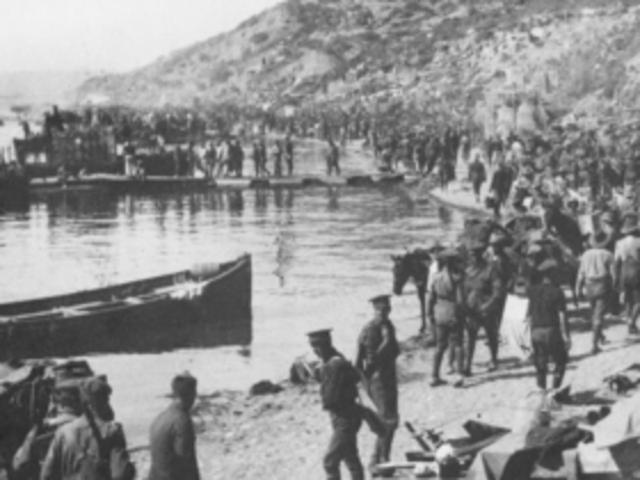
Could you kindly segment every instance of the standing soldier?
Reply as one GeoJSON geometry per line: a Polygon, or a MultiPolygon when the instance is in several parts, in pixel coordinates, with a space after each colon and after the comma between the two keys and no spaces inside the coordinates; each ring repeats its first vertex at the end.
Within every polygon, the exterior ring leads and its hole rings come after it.
{"type": "Polygon", "coordinates": [[[442,267],[434,276],[429,293],[428,314],[432,324],[436,326],[437,349],[434,358],[431,387],[436,387],[446,383],[440,378],[440,367],[445,352],[451,342],[452,354],[460,377],[453,386],[462,387],[463,357],[462,343],[463,329],[462,323],[464,319],[460,310],[464,304],[463,281],[463,271],[458,252],[453,249],[449,249],[440,253],[437,258],[442,267]]]}
{"type": "Polygon", "coordinates": [[[267,163],[268,159],[266,141],[264,136],[260,139],[259,146],[260,157],[261,167],[261,171],[270,177],[270,173],[267,168],[267,163]]]}
{"type": "Polygon", "coordinates": [[[309,341],[314,353],[322,360],[320,393],[323,408],[329,412],[333,431],[327,451],[323,462],[327,480],[340,480],[340,464],[343,460],[351,474],[352,480],[364,480],[364,473],[357,446],[357,435],[362,422],[359,406],[356,401],[358,395],[357,386],[359,379],[358,373],[350,363],[332,345],[330,330],[321,330],[308,333],[309,341]]]}
{"type": "Polygon", "coordinates": [[[581,297],[584,288],[586,292],[586,297],[590,301],[592,312],[592,354],[600,352],[600,343],[604,338],[602,333],[604,317],[609,309],[615,275],[614,255],[607,249],[607,233],[601,232],[596,235],[592,235],[590,242],[590,248],[582,255],[577,276],[575,292],[581,297]]]}
{"type": "Polygon", "coordinates": [[[195,448],[196,437],[190,411],[195,401],[197,393],[197,381],[191,374],[186,373],[176,376],[173,380],[171,386],[175,401],[153,421],[150,431],[151,468],[150,469],[149,480],[200,480],[195,448]]]}
{"type": "Polygon", "coordinates": [[[480,195],[482,184],[487,180],[486,170],[484,165],[481,159],[480,153],[476,152],[474,156],[474,161],[469,165],[468,174],[469,180],[472,184],[473,189],[476,201],[476,203],[480,203],[480,195]]]}
{"type": "Polygon", "coordinates": [[[328,139],[329,149],[326,155],[327,171],[327,176],[330,176],[334,170],[339,177],[340,174],[340,164],[339,166],[340,153],[339,148],[336,144],[331,137],[328,139]]]}
{"type": "Polygon", "coordinates": [[[529,288],[529,305],[527,314],[528,322],[531,326],[531,336],[538,387],[545,391],[549,357],[553,360],[555,367],[553,375],[553,389],[559,388],[562,384],[571,344],[568,323],[566,316],[566,301],[562,289],[554,283],[553,279],[557,272],[557,264],[554,260],[550,259],[543,262],[537,269],[541,277],[541,282],[529,288]]]}
{"type": "Polygon", "coordinates": [[[386,433],[377,438],[370,465],[371,469],[375,474],[377,464],[389,461],[392,441],[399,421],[398,414],[398,391],[396,371],[396,359],[399,354],[399,348],[395,334],[395,329],[389,317],[391,310],[390,295],[379,295],[370,300],[374,309],[374,319],[365,325],[359,336],[356,366],[363,374],[367,391],[375,406],[379,415],[388,427],[386,433]]]}
{"type": "Polygon", "coordinates": [[[498,335],[499,317],[503,296],[503,287],[498,269],[494,263],[487,260],[485,256],[486,242],[478,238],[472,238],[469,247],[470,252],[469,263],[465,273],[464,287],[466,304],[466,326],[467,333],[465,355],[465,375],[470,376],[478,331],[480,327],[484,328],[488,339],[491,357],[490,372],[498,368],[498,335]]]}
{"type": "Polygon", "coordinates": [[[625,311],[628,321],[628,330],[630,334],[634,334],[638,332],[636,324],[637,318],[640,314],[640,228],[638,225],[638,215],[634,212],[629,212],[624,215],[624,221],[621,232],[624,237],[617,241],[614,254],[616,269],[616,277],[618,280],[619,288],[622,292],[624,297],[625,311]]]}
{"type": "Polygon", "coordinates": [[[281,140],[276,140],[272,151],[272,155],[274,164],[274,176],[278,178],[282,177],[282,166],[283,148],[281,140]]]}
{"type": "Polygon", "coordinates": [[[288,177],[293,175],[294,146],[294,145],[290,134],[287,134],[285,141],[285,156],[288,173],[288,177]]]}
{"type": "Polygon", "coordinates": [[[255,139],[252,145],[252,158],[254,165],[254,176],[257,178],[261,176],[262,170],[261,150],[259,140],[255,139]]]}

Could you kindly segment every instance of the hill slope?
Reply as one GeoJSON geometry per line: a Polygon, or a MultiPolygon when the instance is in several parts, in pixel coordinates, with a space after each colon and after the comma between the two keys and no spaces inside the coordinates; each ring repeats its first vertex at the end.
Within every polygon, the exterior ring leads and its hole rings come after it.
{"type": "Polygon", "coordinates": [[[515,121],[534,124],[544,123],[549,115],[575,110],[599,116],[616,114],[640,106],[640,17],[639,0],[486,0],[289,0],[242,23],[236,29],[165,57],[132,73],[92,78],[79,89],[79,99],[94,93],[108,94],[115,102],[147,107],[217,103],[228,101],[246,105],[281,105],[286,103],[347,105],[353,102],[385,109],[397,103],[419,115],[475,114],[479,121],[496,125],[515,121]]]}

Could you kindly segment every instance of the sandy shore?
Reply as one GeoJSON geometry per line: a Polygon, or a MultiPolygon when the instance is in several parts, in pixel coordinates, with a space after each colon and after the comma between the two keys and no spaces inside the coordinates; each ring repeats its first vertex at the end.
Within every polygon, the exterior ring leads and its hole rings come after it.
{"type": "MultiPolygon", "coordinates": [[[[317,384],[301,387],[284,383],[285,390],[279,394],[251,397],[245,392],[222,391],[204,392],[197,405],[194,416],[198,433],[198,454],[203,478],[224,480],[283,479],[323,479],[322,458],[330,433],[328,414],[321,409],[317,384]]],[[[488,373],[488,349],[480,339],[473,374],[462,390],[447,386],[434,389],[429,386],[433,349],[427,347],[425,338],[415,337],[404,341],[398,362],[400,383],[400,412],[402,421],[411,421],[418,429],[437,428],[450,435],[462,434],[461,423],[472,418],[511,428],[528,417],[529,411],[521,408],[536,390],[533,366],[509,356],[509,352],[502,351],[500,370],[488,373]]],[[[610,342],[598,356],[589,355],[591,344],[589,326],[585,319],[577,316],[571,319],[573,338],[571,360],[565,381],[572,384],[572,391],[577,392],[603,388],[603,377],[629,365],[640,353],[640,344],[627,337],[626,326],[619,324],[609,325],[605,332],[610,342]]],[[[478,206],[464,183],[453,182],[448,193],[435,190],[434,195],[445,203],[461,205],[469,210],[478,206]]],[[[419,449],[406,430],[400,426],[394,443],[393,460],[403,461],[405,451],[419,449]]],[[[359,436],[361,457],[366,466],[375,437],[364,425],[359,436]]],[[[142,479],[146,476],[149,464],[148,452],[139,452],[134,457],[142,479]]]]}
{"type": "MultiPolygon", "coordinates": [[[[243,392],[214,392],[200,398],[194,415],[198,433],[198,453],[204,479],[323,479],[321,460],[330,432],[327,414],[321,410],[317,385],[298,387],[285,384],[285,390],[280,394],[252,397],[243,392]]],[[[522,364],[514,358],[503,357],[500,370],[487,373],[488,350],[481,339],[479,344],[473,376],[462,390],[447,386],[434,389],[428,387],[433,349],[425,347],[423,339],[416,338],[403,342],[403,352],[398,362],[400,375],[400,411],[402,419],[411,421],[419,428],[439,428],[452,435],[459,433],[461,424],[467,419],[476,418],[511,428],[526,412],[517,408],[535,389],[534,370],[530,363],[522,364]]],[[[640,345],[627,338],[625,325],[609,325],[606,331],[609,343],[600,355],[590,356],[590,333],[584,320],[575,317],[572,321],[574,344],[566,381],[572,384],[573,392],[601,388],[604,376],[630,364],[640,353],[640,345]]],[[[399,428],[394,445],[393,456],[395,460],[404,460],[404,452],[418,448],[405,429],[399,428]]],[[[359,437],[361,456],[366,463],[373,444],[374,435],[364,426],[359,437]]],[[[149,463],[148,453],[143,452],[135,455],[141,478],[145,478],[149,463]]]]}

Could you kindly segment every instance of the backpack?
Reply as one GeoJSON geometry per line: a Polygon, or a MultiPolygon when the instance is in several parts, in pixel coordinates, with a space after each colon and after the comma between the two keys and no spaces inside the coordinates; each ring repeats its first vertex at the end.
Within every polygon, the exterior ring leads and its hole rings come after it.
{"type": "Polygon", "coordinates": [[[115,447],[107,442],[102,436],[90,408],[85,407],[85,413],[92,432],[97,443],[99,452],[97,457],[94,455],[86,455],[81,468],[81,476],[79,480],[134,480],[136,472],[135,466],[129,459],[126,449],[115,447]]]}

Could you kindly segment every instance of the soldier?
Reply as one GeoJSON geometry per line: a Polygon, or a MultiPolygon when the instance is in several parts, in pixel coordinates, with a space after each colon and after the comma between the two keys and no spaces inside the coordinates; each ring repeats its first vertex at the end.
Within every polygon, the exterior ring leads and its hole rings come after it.
{"type": "Polygon", "coordinates": [[[399,348],[395,334],[395,329],[389,317],[391,308],[389,295],[380,295],[370,299],[374,309],[374,319],[367,323],[361,332],[358,341],[358,351],[356,361],[356,366],[363,374],[366,389],[376,408],[379,415],[384,421],[387,427],[386,433],[377,438],[370,464],[372,473],[376,473],[376,465],[389,461],[391,446],[394,434],[398,424],[398,392],[395,360],[399,354],[399,348]]]}
{"type": "Polygon", "coordinates": [[[466,320],[465,325],[467,333],[465,355],[465,366],[464,375],[470,376],[478,330],[482,326],[486,332],[491,355],[491,361],[490,372],[498,368],[498,338],[499,316],[503,298],[503,287],[499,272],[494,263],[486,260],[485,253],[487,247],[486,242],[479,239],[471,239],[468,247],[470,252],[469,263],[465,273],[464,285],[466,309],[466,320]]]}
{"type": "Polygon", "coordinates": [[[566,301],[562,289],[553,282],[558,266],[554,260],[550,259],[543,262],[537,269],[541,277],[540,283],[532,286],[529,290],[529,305],[527,314],[528,322],[531,326],[531,335],[535,367],[537,378],[537,384],[540,389],[545,390],[547,384],[546,380],[549,357],[553,360],[555,367],[553,378],[553,388],[558,389],[562,383],[568,358],[568,354],[571,344],[568,323],[566,315],[566,301]]]}
{"type": "Polygon", "coordinates": [[[111,388],[103,377],[96,377],[88,382],[85,389],[87,404],[83,415],[59,428],[56,432],[42,466],[40,480],[71,480],[79,478],[109,478],[113,480],[132,480],[135,475],[135,469],[128,459],[126,441],[121,425],[113,421],[114,414],[109,402],[111,388]]]}
{"type": "Polygon", "coordinates": [[[440,377],[440,366],[445,352],[451,342],[452,353],[460,378],[455,382],[454,387],[461,387],[463,383],[462,379],[463,363],[462,338],[462,328],[463,317],[459,309],[464,303],[462,269],[458,252],[452,249],[448,249],[438,254],[438,262],[442,264],[442,269],[435,274],[429,293],[428,315],[431,320],[431,324],[436,326],[437,349],[434,360],[431,386],[436,387],[446,383],[440,377]]]}
{"type": "Polygon", "coordinates": [[[333,170],[339,177],[340,173],[340,167],[339,163],[340,157],[340,152],[339,148],[330,136],[328,142],[328,150],[326,154],[327,176],[331,176],[333,170]]]}
{"type": "Polygon", "coordinates": [[[482,185],[486,180],[487,176],[485,167],[482,161],[480,152],[477,152],[474,157],[474,161],[469,165],[468,171],[468,175],[469,181],[471,181],[476,201],[476,203],[480,203],[480,194],[482,185]]]}
{"type": "Polygon", "coordinates": [[[357,446],[357,435],[362,422],[359,406],[356,401],[358,395],[357,384],[359,380],[358,372],[354,368],[332,345],[330,330],[321,330],[308,333],[309,341],[314,353],[322,360],[323,364],[320,372],[321,384],[320,392],[323,409],[329,411],[333,432],[323,462],[327,480],[340,480],[340,462],[344,461],[351,474],[352,480],[364,480],[364,473],[357,446]]]}
{"type": "Polygon", "coordinates": [[[294,145],[290,134],[287,134],[285,140],[285,157],[287,168],[287,172],[288,176],[293,176],[294,160],[294,145]]]}
{"type": "Polygon", "coordinates": [[[575,290],[580,297],[585,287],[587,299],[591,302],[592,316],[592,354],[600,352],[600,342],[605,340],[602,333],[604,317],[609,310],[614,280],[616,274],[614,256],[607,248],[607,242],[608,238],[606,233],[600,232],[599,234],[593,235],[590,240],[590,248],[581,256],[575,290]]]}
{"type": "Polygon", "coordinates": [[[616,268],[616,278],[618,282],[619,291],[622,291],[624,297],[625,311],[628,322],[628,330],[630,334],[635,334],[638,332],[636,324],[637,318],[640,314],[640,228],[638,224],[638,215],[634,212],[627,212],[624,216],[624,222],[621,231],[623,238],[619,239],[616,244],[614,257],[616,268]]]}
{"type": "Polygon", "coordinates": [[[171,405],[154,420],[151,426],[150,433],[151,466],[148,480],[199,480],[199,473],[195,448],[196,439],[192,420],[189,413],[195,401],[197,394],[197,380],[188,373],[184,373],[175,377],[171,385],[174,400],[171,405]]]}

